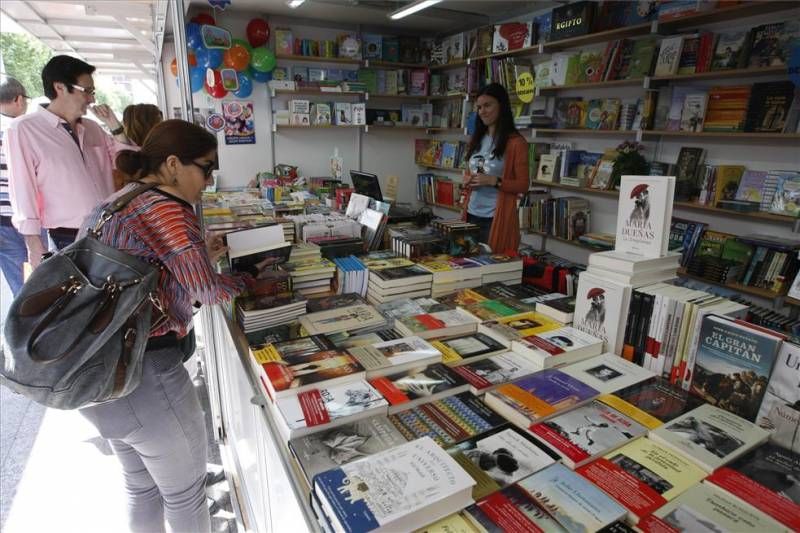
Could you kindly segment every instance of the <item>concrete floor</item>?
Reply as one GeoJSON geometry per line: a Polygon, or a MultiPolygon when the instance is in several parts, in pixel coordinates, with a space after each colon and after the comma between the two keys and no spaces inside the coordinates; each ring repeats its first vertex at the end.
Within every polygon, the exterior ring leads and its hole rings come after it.
{"type": "MultiPolygon", "coordinates": [[[[0,386],[0,530],[4,533],[36,533],[40,532],[79,533],[112,533],[128,531],[126,515],[126,498],[120,466],[107,444],[78,412],[46,409],[0,386]]],[[[209,494],[222,504],[222,509],[213,516],[212,530],[220,532],[237,531],[226,492],[227,483],[221,483],[208,490],[209,494]]],[[[6,315],[11,299],[10,291],[0,274],[0,323],[6,315]]],[[[202,375],[198,375],[195,383],[207,414],[208,398],[202,375]]],[[[209,433],[209,463],[220,464],[219,449],[209,433]]],[[[186,365],[194,375],[197,365],[194,359],[186,365]]]]}

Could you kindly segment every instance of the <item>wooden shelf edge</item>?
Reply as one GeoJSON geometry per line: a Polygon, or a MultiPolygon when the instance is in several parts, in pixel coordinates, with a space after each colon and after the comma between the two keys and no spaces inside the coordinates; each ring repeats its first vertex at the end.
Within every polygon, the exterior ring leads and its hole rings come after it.
{"type": "Polygon", "coordinates": [[[596,247],[578,240],[570,240],[542,232],[525,229],[523,232],[530,235],[536,235],[547,239],[551,239],[566,244],[585,249],[592,252],[603,251],[607,251],[609,248],[596,247]]]}
{"type": "Polygon", "coordinates": [[[743,285],[735,282],[725,283],[721,283],[688,273],[684,268],[680,268],[677,272],[679,276],[716,286],[769,300],[773,300],[786,297],[786,293],[778,293],[764,289],[743,285]]]}
{"type": "Polygon", "coordinates": [[[539,88],[539,92],[556,92],[562,90],[593,88],[597,88],[632,85],[643,85],[645,78],[632,78],[632,79],[604,81],[573,84],[556,86],[543,87],[539,88]]]}
{"type": "Polygon", "coordinates": [[[639,24],[623,27],[555,41],[548,42],[544,43],[544,52],[546,53],[598,43],[622,38],[649,34],[652,26],[651,22],[648,22],[639,24]]]}
{"type": "Polygon", "coordinates": [[[799,300],[787,295],[784,300],[784,303],[789,305],[796,306],[800,306],[800,300],[799,300]]]}
{"type": "Polygon", "coordinates": [[[650,82],[662,82],[675,81],[705,79],[719,79],[733,77],[742,77],[768,75],[776,75],[788,73],[786,66],[769,66],[771,67],[714,70],[700,73],[686,74],[680,74],[665,76],[654,76],[650,78],[650,82]]]}
{"type": "Polygon", "coordinates": [[[424,202],[424,205],[441,208],[460,213],[463,209],[460,207],[452,206],[444,204],[434,203],[428,202],[424,202]]]}
{"type": "Polygon", "coordinates": [[[709,137],[732,138],[755,139],[770,139],[793,140],[800,139],[800,133],[769,133],[747,132],[692,132],[680,131],[658,130],[642,130],[642,135],[647,136],[676,137],[709,137]]]}
{"type": "Polygon", "coordinates": [[[355,64],[360,65],[363,61],[350,58],[329,57],[313,56],[307,56],[288,54],[276,54],[276,60],[283,60],[307,62],[355,64]]]}

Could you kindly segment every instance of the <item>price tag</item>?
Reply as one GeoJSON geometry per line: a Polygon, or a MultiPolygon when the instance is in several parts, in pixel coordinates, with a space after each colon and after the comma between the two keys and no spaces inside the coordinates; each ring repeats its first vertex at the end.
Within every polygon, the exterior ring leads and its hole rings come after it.
{"type": "Polygon", "coordinates": [[[517,77],[515,89],[518,99],[524,103],[529,103],[533,100],[535,91],[534,84],[534,78],[530,72],[523,72],[517,77]]]}

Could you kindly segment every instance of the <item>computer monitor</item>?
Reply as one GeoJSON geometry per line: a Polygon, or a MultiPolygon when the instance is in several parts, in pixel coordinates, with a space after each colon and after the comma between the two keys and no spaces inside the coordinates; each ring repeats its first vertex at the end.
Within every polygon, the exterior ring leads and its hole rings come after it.
{"type": "Polygon", "coordinates": [[[353,185],[354,191],[359,194],[372,198],[378,201],[383,201],[382,193],[377,175],[365,172],[353,170],[350,170],[350,175],[353,185]]]}

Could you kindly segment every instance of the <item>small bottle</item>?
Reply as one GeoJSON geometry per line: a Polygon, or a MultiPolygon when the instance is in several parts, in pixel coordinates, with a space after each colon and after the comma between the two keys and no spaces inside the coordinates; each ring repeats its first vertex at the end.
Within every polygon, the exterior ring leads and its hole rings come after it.
{"type": "Polygon", "coordinates": [[[330,171],[331,175],[334,179],[341,180],[342,176],[343,166],[343,158],[339,154],[339,148],[335,146],[333,154],[330,159],[330,171]]]}

